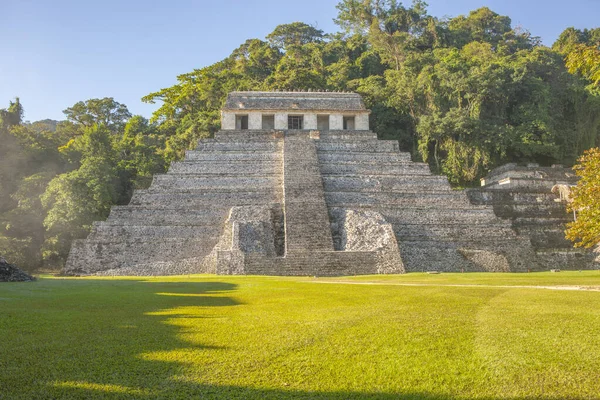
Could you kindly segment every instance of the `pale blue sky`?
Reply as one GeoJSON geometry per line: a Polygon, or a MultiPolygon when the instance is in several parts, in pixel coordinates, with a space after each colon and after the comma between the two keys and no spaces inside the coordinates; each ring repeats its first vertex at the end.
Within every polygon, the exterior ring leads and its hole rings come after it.
{"type": "MultiPolygon", "coordinates": [[[[33,121],[45,118],[63,119],[62,110],[81,100],[92,98],[111,97],[127,105],[132,113],[149,117],[156,106],[142,103],[140,97],[176,83],[176,76],[221,60],[248,38],[263,38],[279,24],[301,21],[314,25],[328,33],[338,30],[332,20],[337,14],[335,6],[339,0],[222,0],[218,1],[190,0],[155,1],[151,0],[0,0],[0,35],[2,39],[0,65],[0,108],[4,108],[13,97],[19,96],[25,108],[27,120],[33,121]]],[[[519,25],[540,37],[549,46],[566,27],[589,28],[597,27],[600,20],[600,0],[543,1],[523,0],[429,0],[429,13],[438,17],[460,15],[485,5],[496,12],[511,17],[514,25],[519,25]]]]}

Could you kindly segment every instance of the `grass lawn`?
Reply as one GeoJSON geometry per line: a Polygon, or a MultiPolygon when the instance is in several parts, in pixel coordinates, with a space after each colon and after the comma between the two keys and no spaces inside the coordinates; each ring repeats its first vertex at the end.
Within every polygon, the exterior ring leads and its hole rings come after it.
{"type": "Polygon", "coordinates": [[[444,399],[456,398],[515,399],[600,399],[600,271],[516,274],[416,274],[336,278],[300,278],[207,276],[144,278],[41,278],[37,282],[0,284],[0,399],[127,398],[151,399],[168,398],[283,399],[287,398],[444,399]],[[586,286],[596,290],[558,290],[540,287],[586,286]]]}

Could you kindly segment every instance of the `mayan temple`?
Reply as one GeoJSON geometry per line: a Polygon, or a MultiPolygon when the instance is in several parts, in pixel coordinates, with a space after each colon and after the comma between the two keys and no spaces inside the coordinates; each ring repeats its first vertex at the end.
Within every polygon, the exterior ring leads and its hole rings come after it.
{"type": "Polygon", "coordinates": [[[287,275],[340,275],[394,273],[413,271],[524,271],[553,267],[541,262],[528,234],[518,234],[511,219],[496,215],[493,195],[452,190],[445,177],[432,175],[427,164],[412,162],[409,153],[399,152],[398,142],[380,140],[369,129],[369,113],[359,95],[351,93],[317,92],[234,92],[229,94],[222,112],[222,128],[213,138],[201,140],[195,150],[188,151],[184,160],[172,164],[167,174],[155,176],[150,189],[136,191],[128,206],[114,206],[107,220],[95,224],[88,238],[74,243],[65,268],[66,274],[159,275],[200,273],[287,275]]]}

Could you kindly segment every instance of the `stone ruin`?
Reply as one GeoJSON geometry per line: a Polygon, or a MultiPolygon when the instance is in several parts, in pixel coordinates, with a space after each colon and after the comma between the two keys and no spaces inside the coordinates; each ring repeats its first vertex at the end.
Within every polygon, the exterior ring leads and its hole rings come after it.
{"type": "Polygon", "coordinates": [[[573,221],[575,215],[566,211],[566,203],[570,201],[569,196],[570,188],[577,184],[578,178],[572,169],[559,165],[544,167],[534,163],[525,165],[507,164],[493,170],[481,181],[481,188],[467,190],[469,198],[473,204],[491,206],[498,217],[510,222],[517,235],[529,238],[539,263],[548,268],[573,269],[600,269],[600,259],[597,254],[587,249],[575,248],[571,242],[565,238],[566,223],[573,221]]]}
{"type": "Polygon", "coordinates": [[[445,177],[432,175],[427,164],[412,162],[409,153],[400,152],[398,142],[380,140],[369,129],[369,113],[359,95],[351,93],[319,92],[231,92],[222,111],[222,129],[211,139],[201,140],[195,150],[187,152],[184,160],[172,164],[167,174],[155,176],[149,189],[135,191],[129,206],[114,206],[106,221],[95,223],[87,239],[74,242],[64,270],[66,274],[131,275],[164,275],[197,273],[322,276],[389,273],[412,271],[522,271],[565,267],[546,263],[546,259],[538,255],[528,234],[515,231],[513,221],[496,215],[494,205],[465,192],[452,190],[445,177]]]}
{"type": "Polygon", "coordinates": [[[0,282],[24,282],[33,281],[36,279],[23,271],[14,265],[8,263],[6,259],[0,256],[0,282]]]}

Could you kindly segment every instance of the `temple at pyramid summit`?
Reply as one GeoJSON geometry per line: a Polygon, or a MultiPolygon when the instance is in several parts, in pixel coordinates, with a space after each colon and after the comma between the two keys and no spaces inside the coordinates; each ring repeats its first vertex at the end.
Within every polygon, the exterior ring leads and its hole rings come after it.
{"type": "Polygon", "coordinates": [[[378,140],[376,133],[369,130],[369,111],[358,94],[330,92],[231,92],[221,112],[221,129],[213,138],[200,140],[196,149],[187,152],[184,160],[172,164],[166,174],[156,175],[149,189],[135,191],[129,206],[113,206],[107,220],[95,223],[87,239],[74,242],[64,270],[65,274],[134,275],[167,275],[195,273],[320,276],[401,273],[411,271],[521,271],[559,268],[564,265],[580,269],[598,267],[590,254],[553,239],[554,232],[568,219],[563,206],[547,195],[529,191],[532,209],[524,208],[519,202],[528,178],[541,191],[550,192],[553,185],[563,178],[572,180],[565,171],[555,168],[552,180],[540,185],[538,175],[521,173],[522,185],[513,189],[498,182],[510,176],[510,168],[499,172],[500,178],[491,185],[470,191],[452,190],[446,178],[431,174],[428,164],[411,161],[410,153],[401,152],[396,141],[378,140]],[[546,229],[547,236],[532,238],[537,222],[546,229]],[[547,200],[551,215],[536,206],[540,196],[547,200]],[[528,221],[527,230],[516,222],[518,218],[528,221]],[[515,214],[502,214],[508,207],[514,209],[515,214]],[[527,209],[532,215],[518,214],[527,209]]]}

